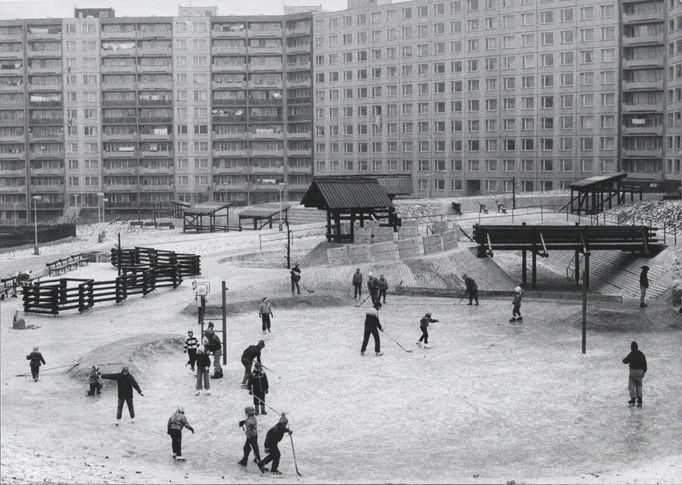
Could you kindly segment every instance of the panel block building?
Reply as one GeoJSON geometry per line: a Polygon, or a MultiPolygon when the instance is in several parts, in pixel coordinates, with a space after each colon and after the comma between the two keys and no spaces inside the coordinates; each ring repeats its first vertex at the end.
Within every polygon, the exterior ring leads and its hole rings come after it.
{"type": "Polygon", "coordinates": [[[218,16],[214,8],[181,7],[177,17],[115,17],[113,9],[76,9],[74,18],[0,21],[0,220],[4,222],[31,220],[34,202],[40,219],[51,219],[68,207],[96,208],[103,204],[108,212],[137,212],[169,208],[173,199],[194,202],[210,200],[253,203],[301,198],[312,179],[312,101],[311,40],[312,18],[310,13],[252,17],[218,16]]]}

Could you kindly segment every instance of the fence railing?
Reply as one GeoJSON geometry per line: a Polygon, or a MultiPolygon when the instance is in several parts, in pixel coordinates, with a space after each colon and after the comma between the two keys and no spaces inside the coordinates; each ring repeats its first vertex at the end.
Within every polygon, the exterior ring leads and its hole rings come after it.
{"type": "MultiPolygon", "coordinates": [[[[319,226],[297,229],[291,229],[289,230],[292,236],[291,243],[293,247],[294,239],[301,239],[307,237],[317,236],[326,234],[326,225],[319,226]]],[[[281,233],[277,232],[271,233],[259,234],[259,250],[263,249],[263,243],[282,241],[287,241],[287,235],[286,230],[281,233]]]]}
{"type": "Polygon", "coordinates": [[[677,245],[678,235],[682,241],[682,221],[654,221],[650,218],[645,218],[634,216],[624,216],[620,214],[613,215],[605,213],[590,215],[590,224],[595,225],[615,225],[619,226],[644,225],[651,227],[653,223],[658,226],[656,230],[662,232],[663,238],[663,243],[667,244],[668,237],[672,238],[673,245],[677,245]]]}
{"type": "Polygon", "coordinates": [[[201,269],[200,256],[192,254],[180,253],[176,253],[171,251],[159,250],[153,248],[139,247],[128,249],[113,247],[111,251],[111,263],[116,267],[127,268],[131,268],[140,266],[145,267],[170,266],[179,265],[183,277],[190,276],[196,276],[201,274],[201,269]]]}

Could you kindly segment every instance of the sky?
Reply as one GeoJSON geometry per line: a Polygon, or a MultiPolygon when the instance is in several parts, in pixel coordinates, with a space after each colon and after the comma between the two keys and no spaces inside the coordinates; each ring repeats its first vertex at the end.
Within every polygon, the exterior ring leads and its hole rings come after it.
{"type": "Polygon", "coordinates": [[[74,13],[74,7],[84,8],[111,7],[115,9],[117,17],[126,16],[176,16],[178,5],[187,6],[218,6],[218,15],[278,15],[283,13],[284,5],[296,6],[303,5],[322,5],[323,9],[329,11],[346,9],[347,0],[185,0],[181,2],[164,0],[40,0],[0,0],[0,19],[39,18],[51,17],[58,18],[72,18],[74,13]]]}

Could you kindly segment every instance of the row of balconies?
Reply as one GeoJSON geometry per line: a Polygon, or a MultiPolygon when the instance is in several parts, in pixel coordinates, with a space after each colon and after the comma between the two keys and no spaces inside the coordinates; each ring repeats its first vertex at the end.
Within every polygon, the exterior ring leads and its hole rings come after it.
{"type": "Polygon", "coordinates": [[[126,99],[122,100],[102,100],[102,107],[131,107],[140,106],[165,107],[171,107],[173,103],[172,99],[155,100],[126,99]]]}
{"type": "Polygon", "coordinates": [[[660,67],[664,65],[664,57],[657,57],[653,57],[633,59],[622,58],[622,68],[625,69],[633,68],[652,67],[660,67]]]}
{"type": "Polygon", "coordinates": [[[105,74],[110,73],[130,73],[134,72],[141,73],[154,73],[156,72],[169,73],[173,71],[173,67],[169,65],[156,66],[144,65],[125,65],[121,66],[113,65],[101,65],[101,73],[105,74]]]}
{"type": "Polygon", "coordinates": [[[283,149],[267,150],[255,150],[251,149],[235,150],[224,150],[212,149],[212,157],[257,157],[280,156],[311,156],[312,153],[311,149],[293,149],[281,148],[283,149]]]}
{"type": "Polygon", "coordinates": [[[625,24],[641,23],[652,22],[663,22],[665,19],[665,13],[663,8],[658,9],[651,9],[643,12],[631,13],[624,12],[622,16],[623,22],[625,24]]]}
{"type": "Polygon", "coordinates": [[[102,90],[114,90],[129,89],[134,90],[136,89],[141,91],[144,90],[149,90],[167,88],[172,88],[173,86],[172,82],[164,82],[160,81],[156,82],[137,82],[133,81],[130,82],[105,83],[101,85],[102,90]]]}
{"type": "Polygon", "coordinates": [[[659,125],[660,126],[622,126],[622,135],[653,135],[662,136],[663,132],[663,127],[659,125]]]}
{"type": "Polygon", "coordinates": [[[649,91],[654,90],[663,90],[664,82],[662,78],[658,80],[646,81],[624,81],[622,86],[624,91],[628,91],[631,90],[635,91],[640,90],[645,90],[649,91]]]}

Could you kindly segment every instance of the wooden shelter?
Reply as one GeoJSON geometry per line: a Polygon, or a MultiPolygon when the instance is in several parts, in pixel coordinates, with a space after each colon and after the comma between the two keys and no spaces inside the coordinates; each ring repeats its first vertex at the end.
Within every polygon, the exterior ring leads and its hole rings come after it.
{"type": "Polygon", "coordinates": [[[642,200],[642,192],[641,188],[631,187],[623,184],[623,179],[627,178],[627,173],[622,172],[609,175],[603,175],[595,176],[574,182],[570,184],[571,194],[571,198],[570,205],[572,213],[581,214],[594,214],[604,212],[608,203],[608,208],[612,207],[615,198],[615,205],[625,204],[626,194],[630,193],[630,201],[633,201],[635,193],[639,193],[639,199],[642,200]]]}
{"type": "Polygon", "coordinates": [[[244,220],[253,219],[253,229],[257,230],[261,229],[267,225],[272,229],[273,219],[280,223],[283,221],[288,224],[288,211],[291,206],[287,205],[279,206],[267,205],[257,206],[245,210],[238,214],[239,224],[239,230],[243,230],[242,221],[244,220]]]}
{"type": "Polygon", "coordinates": [[[183,232],[215,232],[220,231],[227,232],[229,229],[229,207],[232,202],[205,202],[182,209],[183,219],[183,232]]]}
{"type": "Polygon", "coordinates": [[[341,242],[354,242],[354,226],[357,221],[362,228],[365,222],[370,220],[379,221],[381,226],[391,226],[396,232],[401,223],[400,218],[396,215],[394,205],[384,189],[375,177],[361,176],[326,176],[322,177],[315,177],[300,203],[306,207],[314,207],[327,212],[327,227],[326,236],[328,241],[341,242]]]}

